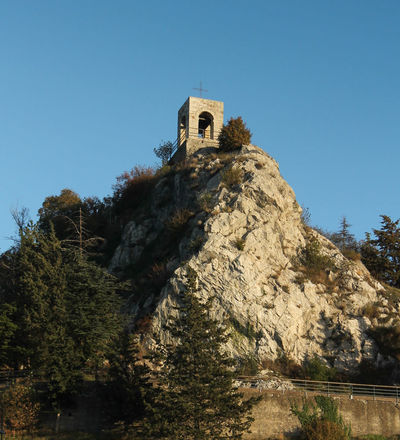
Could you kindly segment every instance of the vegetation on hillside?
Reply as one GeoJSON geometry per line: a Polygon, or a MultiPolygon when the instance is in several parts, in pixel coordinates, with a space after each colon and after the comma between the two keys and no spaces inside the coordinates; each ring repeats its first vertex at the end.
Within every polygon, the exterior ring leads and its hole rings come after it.
{"type": "Polygon", "coordinates": [[[120,282],[83,256],[73,248],[63,247],[52,229],[47,235],[36,226],[30,224],[20,231],[19,243],[17,247],[2,255],[0,261],[0,298],[4,308],[1,332],[7,336],[3,344],[3,349],[0,368],[31,369],[46,378],[47,401],[57,408],[66,397],[78,392],[83,375],[83,368],[96,367],[103,363],[109,341],[118,330],[120,323],[119,310],[120,302],[116,292],[120,282]]]}
{"type": "MultiPolygon", "coordinates": [[[[30,382],[10,389],[2,405],[8,405],[7,430],[29,430],[37,421],[38,403],[58,410],[80,392],[85,374],[96,376],[99,370],[107,371],[106,383],[101,389],[108,406],[109,422],[120,421],[123,428],[119,433],[128,437],[140,433],[147,439],[208,438],[240,438],[252,422],[249,413],[254,401],[245,402],[232,385],[234,371],[232,361],[220,351],[227,337],[223,326],[209,318],[210,302],[201,302],[196,295],[196,275],[189,271],[187,289],[179,298],[179,316],[170,322],[169,331],[178,342],[176,346],[159,347],[159,369],[152,372],[139,344],[140,336],[151,328],[151,314],[149,305],[130,328],[138,334],[133,336],[127,329],[121,311],[127,296],[122,283],[104,270],[121,238],[123,228],[129,221],[145,218],[157,184],[162,179],[163,194],[159,206],[168,206],[167,216],[153,244],[147,245],[139,261],[121,273],[121,278],[131,279],[130,300],[142,306],[150,296],[156,299],[174,269],[172,263],[179,255],[179,242],[185,237],[187,256],[197,252],[203,244],[204,236],[189,235],[192,226],[214,214],[213,193],[196,194],[201,176],[195,159],[175,165],[166,165],[170,145],[166,143],[156,153],[165,165],[159,170],[137,166],[117,178],[112,195],[101,200],[95,197],[83,199],[71,189],[63,189],[60,194],[46,197],[40,210],[38,224],[27,223],[25,213],[16,216],[19,234],[14,247],[0,255],[0,368],[33,371],[45,380],[40,385],[30,382]],[[177,174],[190,194],[184,204],[171,198],[177,174]]],[[[384,297],[394,304],[400,303],[400,235],[399,220],[393,221],[387,216],[382,216],[382,226],[359,243],[353,238],[347,218],[342,217],[338,232],[326,234],[349,260],[360,258],[375,277],[385,283],[384,297]]],[[[333,259],[324,254],[318,241],[311,233],[305,247],[299,250],[297,264],[301,275],[316,282],[328,282],[327,272],[337,270],[333,259]]],[[[317,403],[313,408],[292,410],[310,417],[307,438],[317,439],[321,430],[329,430],[333,438],[347,438],[348,432],[330,402],[317,403]]],[[[303,366],[296,365],[284,354],[273,363],[287,374],[318,380],[331,380],[337,372],[318,358],[308,359],[303,366]]],[[[400,358],[400,322],[392,325],[381,323],[372,327],[370,332],[384,355],[400,358]]],[[[206,171],[211,175],[221,171],[222,184],[232,193],[246,177],[240,167],[232,166],[232,153],[218,155],[219,162],[206,171]]],[[[222,149],[229,151],[250,142],[250,134],[240,117],[229,121],[220,140],[222,149]]],[[[232,320],[233,328],[256,340],[257,336],[250,322],[244,327],[232,320]]],[[[365,307],[365,315],[376,321],[380,316],[379,305],[371,304],[365,307]]],[[[246,253],[245,239],[239,235],[232,245],[246,253]]],[[[249,358],[252,373],[258,368],[257,361],[249,358]]]]}
{"type": "Polygon", "coordinates": [[[295,402],[291,403],[291,411],[299,420],[304,436],[304,440],[350,440],[351,436],[351,428],[345,424],[338,410],[338,405],[332,398],[323,396],[315,396],[313,402],[304,398],[301,407],[295,402]]]}
{"type": "Polygon", "coordinates": [[[244,145],[250,144],[251,140],[251,133],[249,129],[247,129],[246,125],[240,116],[236,118],[230,118],[226,125],[223,126],[220,133],[218,138],[219,146],[222,151],[230,151],[235,150],[240,148],[244,145]]]}
{"type": "Polygon", "coordinates": [[[209,317],[212,299],[201,303],[195,294],[197,277],[193,270],[188,269],[187,290],[180,295],[179,315],[169,323],[168,329],[178,343],[174,346],[160,347],[156,359],[160,364],[160,370],[154,371],[157,388],[144,426],[145,438],[174,440],[178,438],[193,440],[202,438],[225,439],[240,439],[249,428],[253,419],[249,413],[257,399],[243,400],[243,395],[233,387],[234,370],[232,370],[233,360],[222,352],[222,345],[227,339],[226,331],[219,323],[209,317]]]}

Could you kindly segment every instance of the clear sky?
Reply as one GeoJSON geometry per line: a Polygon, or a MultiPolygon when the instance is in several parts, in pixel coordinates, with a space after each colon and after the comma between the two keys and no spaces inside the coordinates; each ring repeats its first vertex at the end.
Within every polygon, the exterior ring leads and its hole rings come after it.
{"type": "Polygon", "coordinates": [[[0,251],[6,250],[11,243],[7,238],[15,232],[9,209],[27,207],[33,219],[46,196],[57,194],[64,188],[71,188],[83,197],[95,195],[101,198],[109,194],[116,177],[137,164],[156,164],[153,148],[163,140],[175,140],[177,111],[189,95],[198,96],[195,90],[201,80],[208,91],[204,97],[225,102],[225,118],[241,115],[253,133],[253,143],[260,146],[277,160],[283,175],[294,190],[299,202],[311,210],[312,223],[329,230],[336,230],[340,216],[346,215],[357,238],[379,225],[379,214],[399,218],[400,110],[400,1],[396,0],[275,0],[218,0],[198,2],[187,0],[1,0],[0,5],[0,251]]]}

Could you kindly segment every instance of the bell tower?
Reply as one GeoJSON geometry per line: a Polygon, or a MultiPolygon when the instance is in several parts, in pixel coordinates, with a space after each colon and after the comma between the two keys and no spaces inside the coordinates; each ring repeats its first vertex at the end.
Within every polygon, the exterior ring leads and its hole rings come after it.
{"type": "Polygon", "coordinates": [[[192,154],[200,148],[211,147],[218,147],[218,136],[223,125],[223,102],[194,97],[189,97],[179,110],[178,115],[177,145],[178,149],[177,154],[178,156],[177,161],[192,154]]]}

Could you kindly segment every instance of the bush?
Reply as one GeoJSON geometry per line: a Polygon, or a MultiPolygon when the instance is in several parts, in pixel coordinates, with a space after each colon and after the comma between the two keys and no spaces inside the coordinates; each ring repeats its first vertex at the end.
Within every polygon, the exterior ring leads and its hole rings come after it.
{"type": "Polygon", "coordinates": [[[336,368],[331,368],[327,366],[316,356],[307,362],[305,369],[305,373],[307,377],[311,380],[323,381],[327,381],[331,380],[335,377],[336,373],[336,368]]]}
{"type": "Polygon", "coordinates": [[[351,437],[351,429],[344,422],[338,411],[338,407],[336,403],[332,398],[323,396],[315,396],[314,403],[303,398],[303,404],[301,409],[296,403],[291,403],[291,411],[298,419],[301,425],[306,440],[349,440],[351,437]]]}
{"type": "Polygon", "coordinates": [[[27,382],[28,383],[17,383],[12,385],[3,393],[1,401],[1,409],[4,419],[5,428],[7,432],[15,434],[16,432],[31,431],[38,422],[39,409],[40,409],[39,403],[35,402],[31,383],[27,382]]]}
{"type": "Polygon", "coordinates": [[[369,330],[369,334],[374,338],[378,345],[381,353],[384,355],[392,356],[398,360],[400,360],[400,324],[399,324],[388,327],[384,326],[380,326],[373,328],[369,330]]]}
{"type": "Polygon", "coordinates": [[[275,372],[277,372],[285,376],[292,378],[304,378],[304,372],[301,366],[294,361],[290,358],[283,352],[281,352],[278,357],[274,360],[269,359],[265,358],[261,362],[262,369],[269,369],[275,372]]]}
{"type": "Polygon", "coordinates": [[[242,238],[236,238],[235,243],[236,248],[241,251],[243,251],[245,246],[245,240],[242,238]]]}
{"type": "Polygon", "coordinates": [[[125,172],[117,178],[117,183],[113,187],[114,192],[113,197],[113,201],[116,213],[119,214],[127,210],[131,210],[135,208],[148,197],[148,193],[155,185],[157,178],[155,174],[155,170],[150,167],[136,166],[128,172],[125,172]]]}
{"type": "Polygon", "coordinates": [[[316,238],[311,237],[308,241],[305,247],[300,250],[298,258],[298,262],[300,265],[299,269],[303,272],[305,277],[316,283],[322,283],[328,285],[332,284],[328,278],[327,271],[334,271],[336,268],[334,261],[330,256],[322,254],[320,248],[320,244],[316,238]]]}
{"type": "Polygon", "coordinates": [[[194,213],[187,209],[178,209],[172,216],[168,221],[166,226],[172,233],[177,234],[181,232],[182,232],[188,221],[193,215],[193,214],[194,213]]]}
{"type": "Polygon", "coordinates": [[[244,145],[250,144],[251,138],[251,132],[247,129],[245,124],[240,116],[237,119],[231,118],[226,125],[222,128],[218,138],[219,144],[220,149],[224,151],[231,151],[240,148],[244,145]]]}
{"type": "Polygon", "coordinates": [[[165,142],[162,142],[159,146],[158,148],[154,148],[154,152],[157,157],[162,160],[161,161],[163,166],[167,164],[171,157],[173,152],[173,143],[169,141],[165,142]]]}
{"type": "Polygon", "coordinates": [[[378,318],[380,315],[379,303],[375,302],[370,302],[364,306],[363,310],[363,314],[371,320],[375,318],[378,318]]]}
{"type": "Polygon", "coordinates": [[[237,373],[244,376],[256,376],[259,370],[259,364],[254,356],[253,356],[249,354],[248,356],[240,359],[239,362],[237,373]]]}
{"type": "Polygon", "coordinates": [[[198,204],[201,209],[206,212],[210,212],[213,206],[213,197],[212,193],[208,192],[205,192],[201,194],[198,199],[198,204]]]}
{"type": "Polygon", "coordinates": [[[243,171],[239,168],[235,168],[231,166],[223,172],[222,173],[222,178],[221,180],[223,184],[227,187],[231,187],[235,185],[239,185],[243,180],[243,171]]]}
{"type": "Polygon", "coordinates": [[[313,424],[308,426],[305,430],[306,439],[309,440],[346,440],[349,438],[343,428],[343,427],[338,424],[328,420],[318,420],[313,424]]]}

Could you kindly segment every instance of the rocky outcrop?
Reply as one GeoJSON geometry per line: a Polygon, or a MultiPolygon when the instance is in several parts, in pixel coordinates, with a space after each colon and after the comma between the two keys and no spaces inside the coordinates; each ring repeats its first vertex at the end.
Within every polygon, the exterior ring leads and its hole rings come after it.
{"type": "Polygon", "coordinates": [[[172,230],[176,251],[174,255],[169,255],[165,263],[168,279],[160,291],[147,296],[146,301],[132,302],[132,312],[137,315],[145,305],[152,315],[152,330],[162,341],[169,338],[163,327],[175,312],[177,293],[185,287],[187,267],[194,269],[198,276],[198,295],[203,298],[214,297],[213,317],[229,322],[230,340],[227,348],[234,356],[273,359],[283,354],[300,363],[309,357],[319,356],[340,370],[353,369],[363,360],[377,361],[378,348],[368,331],[372,323],[363,313],[365,306],[379,300],[379,293],[384,288],[373,279],[361,263],[347,260],[332,243],[302,222],[300,208],[293,191],[281,176],[277,162],[258,147],[250,145],[231,155],[199,151],[187,164],[182,164],[159,181],[152,194],[150,204],[143,213],[126,225],[121,243],[112,260],[110,270],[117,272],[138,264],[149,246],[157,247],[157,242],[172,230]],[[318,252],[332,263],[327,269],[310,275],[299,256],[309,242],[318,242],[318,252]]]}

